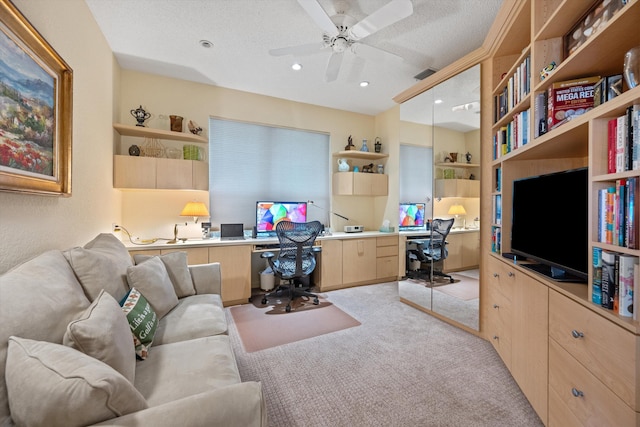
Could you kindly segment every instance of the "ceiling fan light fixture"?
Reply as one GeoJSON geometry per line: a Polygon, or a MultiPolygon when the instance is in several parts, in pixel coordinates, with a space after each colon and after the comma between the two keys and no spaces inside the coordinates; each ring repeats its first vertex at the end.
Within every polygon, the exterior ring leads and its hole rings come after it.
{"type": "Polygon", "coordinates": [[[302,64],[298,63],[293,63],[291,67],[294,71],[298,71],[302,69],[303,68],[302,64]]]}
{"type": "Polygon", "coordinates": [[[369,84],[369,82],[367,81],[362,81],[359,83],[360,87],[367,87],[369,84]]]}

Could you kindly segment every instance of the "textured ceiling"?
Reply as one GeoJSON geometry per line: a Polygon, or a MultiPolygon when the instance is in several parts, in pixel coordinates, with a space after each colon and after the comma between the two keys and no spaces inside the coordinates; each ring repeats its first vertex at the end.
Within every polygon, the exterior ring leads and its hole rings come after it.
{"type": "MultiPolygon", "coordinates": [[[[359,77],[353,75],[354,53],[346,52],[338,78],[329,84],[324,81],[325,71],[330,52],[326,51],[297,58],[290,56],[271,56],[268,50],[322,41],[323,33],[296,0],[85,0],[122,68],[156,74],[312,104],[372,115],[385,111],[394,106],[393,97],[416,83],[415,75],[428,68],[440,69],[481,46],[503,0],[412,0],[414,14],[359,41],[401,56],[405,61],[392,62],[366,60],[359,77]],[[301,62],[304,68],[297,72],[291,71],[292,62],[301,62]],[[205,50],[198,42],[204,39],[213,43],[213,47],[205,50]],[[365,88],[358,87],[359,80],[367,80],[371,84],[365,88]]],[[[318,0],[329,17],[341,11],[359,21],[387,4],[390,0],[318,0]]]]}

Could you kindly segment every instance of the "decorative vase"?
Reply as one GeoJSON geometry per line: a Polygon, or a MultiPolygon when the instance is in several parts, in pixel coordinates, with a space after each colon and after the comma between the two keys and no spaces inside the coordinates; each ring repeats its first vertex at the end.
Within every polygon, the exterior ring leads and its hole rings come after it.
{"type": "Polygon", "coordinates": [[[626,82],[629,89],[633,89],[640,84],[640,45],[629,50],[625,55],[624,59],[623,74],[626,82]]]}
{"type": "Polygon", "coordinates": [[[363,152],[369,152],[369,149],[367,145],[367,140],[365,139],[363,139],[363,143],[361,148],[360,151],[363,152]]]}
{"type": "Polygon", "coordinates": [[[467,152],[465,155],[465,156],[467,163],[471,163],[472,156],[470,152],[467,152]]]}
{"type": "Polygon", "coordinates": [[[144,127],[144,121],[150,118],[151,114],[147,112],[143,109],[141,105],[136,109],[134,109],[130,110],[131,115],[137,120],[136,126],[139,126],[144,127]]]}
{"type": "Polygon", "coordinates": [[[349,171],[349,164],[348,164],[346,159],[342,159],[342,158],[337,160],[338,164],[338,170],[341,172],[345,172],[349,171]]]}

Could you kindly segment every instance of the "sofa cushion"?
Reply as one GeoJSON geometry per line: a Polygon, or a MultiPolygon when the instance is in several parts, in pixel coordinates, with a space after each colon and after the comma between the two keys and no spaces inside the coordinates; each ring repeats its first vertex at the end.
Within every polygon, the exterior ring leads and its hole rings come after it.
{"type": "Polygon", "coordinates": [[[45,340],[61,344],[68,324],[79,316],[90,304],[73,271],[60,250],[53,250],[44,253],[12,269],[0,277],[0,426],[8,423],[9,409],[4,378],[8,339],[13,335],[38,340],[45,340]]]}
{"type": "MultiPolygon", "coordinates": [[[[178,298],[183,298],[187,296],[193,295],[196,293],[191,275],[187,263],[187,253],[183,251],[173,252],[161,255],[159,257],[164,264],[175,291],[178,298]]],[[[134,254],[134,263],[139,264],[153,257],[152,255],[134,254]]]]}
{"type": "Polygon", "coordinates": [[[158,317],[152,307],[144,297],[137,289],[133,288],[121,303],[124,312],[128,321],[133,338],[135,353],[138,358],[144,360],[148,356],[148,352],[153,340],[158,324],[158,317]]]}
{"type": "Polygon", "coordinates": [[[145,398],[150,406],[155,406],[200,393],[238,383],[241,381],[236,362],[228,336],[224,335],[219,335],[156,346],[147,361],[137,361],[135,386],[145,398]]]}
{"type": "Polygon", "coordinates": [[[126,276],[127,268],[133,264],[130,256],[124,244],[110,233],[102,233],[83,247],[72,248],[64,252],[65,256],[72,267],[87,296],[93,302],[103,288],[110,294],[118,301],[126,295],[129,289],[126,276]]]}
{"type": "Polygon", "coordinates": [[[132,266],[127,269],[127,276],[130,288],[135,288],[144,295],[155,311],[159,318],[163,317],[174,307],[178,304],[178,299],[164,264],[159,257],[154,257],[141,264],[132,266]]]}
{"type": "Polygon", "coordinates": [[[58,344],[15,337],[11,337],[8,346],[6,381],[12,418],[17,425],[78,426],[88,425],[148,408],[146,401],[130,382],[109,366],[74,349],[58,344]]]}
{"type": "Polygon", "coordinates": [[[162,319],[159,321],[154,340],[154,345],[159,345],[196,338],[227,333],[227,323],[220,295],[210,294],[203,295],[195,295],[180,299],[177,306],[162,319]]]}
{"type": "Polygon", "coordinates": [[[133,382],[135,375],[135,351],[132,341],[131,331],[126,316],[117,301],[108,293],[102,290],[99,296],[79,318],[70,322],[63,338],[63,344],[80,351],[85,354],[106,363],[125,377],[128,381],[133,382]]]}

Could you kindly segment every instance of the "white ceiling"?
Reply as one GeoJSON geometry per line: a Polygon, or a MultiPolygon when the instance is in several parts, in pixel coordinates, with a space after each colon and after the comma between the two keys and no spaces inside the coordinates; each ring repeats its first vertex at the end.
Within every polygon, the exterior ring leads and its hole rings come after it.
{"type": "MultiPolygon", "coordinates": [[[[351,52],[345,52],[343,64],[336,81],[325,83],[324,78],[330,51],[299,57],[269,55],[269,49],[321,42],[323,33],[296,0],[85,0],[121,66],[125,68],[306,103],[372,115],[388,110],[395,105],[392,98],[417,82],[414,76],[428,68],[438,70],[480,47],[503,0],[411,0],[414,14],[359,41],[360,42],[401,56],[405,61],[384,63],[367,60],[359,78],[354,79],[350,72],[354,56],[351,52]],[[294,73],[290,67],[293,62],[303,63],[303,70],[294,73]],[[200,39],[213,42],[213,48],[205,49],[200,44],[200,39]],[[371,84],[365,88],[358,87],[359,80],[367,80],[371,84]]],[[[391,0],[317,0],[330,17],[339,10],[359,21],[387,4],[391,0]]]]}

